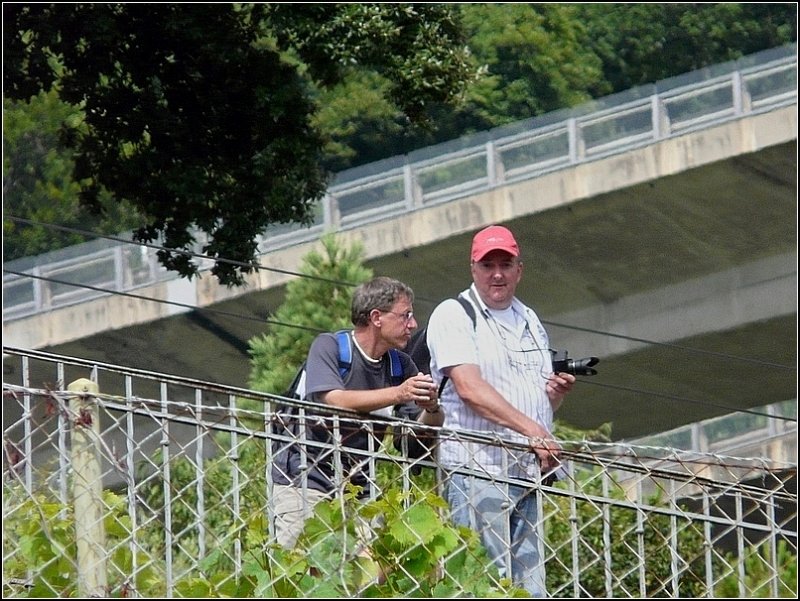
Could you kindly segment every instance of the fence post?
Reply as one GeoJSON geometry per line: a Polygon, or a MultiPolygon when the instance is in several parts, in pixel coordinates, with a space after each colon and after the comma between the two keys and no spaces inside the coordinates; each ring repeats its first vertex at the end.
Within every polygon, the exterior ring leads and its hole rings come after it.
{"type": "Polygon", "coordinates": [[[71,459],[73,471],[73,496],[77,550],[78,591],[81,597],[107,597],[107,583],[105,557],[106,553],[99,442],[100,438],[99,415],[96,399],[98,388],[96,383],[87,379],[79,379],[67,385],[70,396],[71,436],[71,459]]]}

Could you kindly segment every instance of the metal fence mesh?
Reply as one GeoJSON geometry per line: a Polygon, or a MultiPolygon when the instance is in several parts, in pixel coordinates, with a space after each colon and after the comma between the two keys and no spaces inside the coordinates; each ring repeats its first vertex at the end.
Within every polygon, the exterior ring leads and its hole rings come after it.
{"type": "MultiPolygon", "coordinates": [[[[358,490],[342,486],[339,496],[319,503],[292,550],[275,544],[275,505],[278,493],[270,469],[281,446],[298,441],[290,431],[275,427],[281,398],[240,389],[6,348],[4,379],[3,590],[5,597],[77,596],[203,597],[410,596],[426,597],[523,595],[509,580],[506,560],[491,564],[475,530],[454,526],[442,494],[443,472],[434,455],[410,460],[389,441],[373,438],[370,451],[354,455],[370,481],[370,495],[358,500],[358,490]]],[[[538,498],[539,548],[545,560],[547,593],[554,597],[796,597],[796,463],[621,444],[564,441],[565,477],[554,483],[520,481],[464,470],[466,474],[503,485],[524,487],[538,498]]],[[[315,418],[334,435],[328,444],[298,438],[303,445],[317,444],[333,455],[337,482],[344,482],[347,466],[340,435],[349,428],[405,430],[409,423],[385,419],[363,420],[346,413],[320,415],[315,418]]],[[[472,448],[477,444],[511,444],[473,432],[430,429],[430,435],[448,436],[472,448]]],[[[302,415],[311,406],[295,403],[302,415]]]]}

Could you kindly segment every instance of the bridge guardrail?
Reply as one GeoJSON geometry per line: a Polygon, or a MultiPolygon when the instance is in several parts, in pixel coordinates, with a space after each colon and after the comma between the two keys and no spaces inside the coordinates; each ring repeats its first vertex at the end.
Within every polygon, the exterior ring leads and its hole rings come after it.
{"type": "MultiPolygon", "coordinates": [[[[569,110],[558,111],[339,173],[323,199],[318,204],[313,224],[303,227],[297,224],[271,224],[257,243],[260,254],[317,238],[322,232],[354,228],[388,216],[410,212],[517,181],[534,178],[550,172],[631,149],[745,116],[774,110],[797,102],[797,51],[795,43],[593,101],[569,110]]],[[[120,242],[105,242],[107,258],[93,256],[97,266],[114,266],[103,283],[84,278],[85,264],[82,258],[73,261],[58,259],[58,252],[7,262],[7,269],[36,277],[3,274],[3,321],[18,319],[117,291],[126,291],[180,276],[157,265],[154,249],[143,246],[132,252],[119,251],[120,242]],[[108,292],[89,290],[71,294],[63,290],[70,285],[109,285],[108,292]]],[[[82,244],[73,251],[79,255],[82,244]]]]}

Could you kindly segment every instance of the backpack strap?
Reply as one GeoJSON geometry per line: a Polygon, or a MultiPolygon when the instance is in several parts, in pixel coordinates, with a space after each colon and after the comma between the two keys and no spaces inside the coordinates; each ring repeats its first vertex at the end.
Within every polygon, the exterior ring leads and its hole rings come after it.
{"type": "Polygon", "coordinates": [[[306,369],[306,361],[303,361],[287,391],[282,395],[291,398],[303,399],[305,395],[306,369]]]}
{"type": "Polygon", "coordinates": [[[397,350],[391,347],[388,352],[390,360],[390,367],[391,381],[393,386],[396,386],[402,383],[403,379],[403,375],[402,366],[399,354],[397,350]]]}
{"type": "MultiPolygon", "coordinates": [[[[461,295],[457,295],[456,299],[462,306],[472,322],[473,328],[474,330],[476,326],[476,316],[475,309],[472,303],[461,295]]],[[[439,386],[437,395],[440,397],[449,378],[445,375],[441,381],[439,386]]]]}
{"type": "MultiPolygon", "coordinates": [[[[352,349],[350,332],[347,330],[341,330],[336,332],[338,344],[338,362],[340,375],[343,379],[351,368],[352,362],[352,349]]],[[[399,385],[403,380],[403,374],[402,365],[398,351],[393,348],[388,351],[390,362],[390,369],[391,381],[393,386],[399,385]]]]}
{"type": "Polygon", "coordinates": [[[349,331],[345,330],[336,331],[336,335],[338,343],[338,358],[339,372],[341,377],[344,378],[352,364],[352,347],[351,345],[349,331]]]}
{"type": "Polygon", "coordinates": [[[475,309],[472,303],[462,296],[460,295],[455,298],[457,299],[462,306],[467,314],[470,318],[472,322],[474,329],[476,326],[476,316],[475,309]]]}

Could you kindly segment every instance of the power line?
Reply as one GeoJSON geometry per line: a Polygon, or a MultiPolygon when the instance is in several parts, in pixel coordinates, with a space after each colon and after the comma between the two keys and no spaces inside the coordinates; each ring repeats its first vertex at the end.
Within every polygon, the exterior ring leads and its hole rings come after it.
{"type": "Polygon", "coordinates": [[[219,262],[241,267],[249,268],[327,282],[339,285],[354,287],[358,284],[323,277],[264,266],[257,262],[249,263],[221,257],[214,257],[182,249],[174,249],[159,245],[130,240],[116,236],[101,234],[81,229],[36,221],[10,215],[4,217],[16,222],[24,224],[58,230],[70,233],[75,233],[85,236],[92,237],[149,248],[156,250],[207,260],[219,262]]]}
{"type": "MultiPolygon", "coordinates": [[[[116,236],[101,234],[81,229],[36,221],[7,214],[6,218],[16,222],[74,233],[89,237],[101,238],[125,244],[130,244],[167,252],[172,252],[206,260],[215,261],[303,278],[311,279],[344,286],[355,287],[356,283],[264,266],[257,262],[251,263],[238,261],[221,257],[215,257],[180,249],[172,249],[159,245],[137,242],[116,236]]],[[[543,324],[610,337],[623,340],[674,349],[697,354],[711,356],[785,370],[796,370],[796,367],[767,361],[701,349],[670,343],[661,342],[610,332],[545,320],[541,320],[543,324]]],[[[417,296],[417,300],[434,303],[439,301],[417,296]]],[[[300,325],[280,324],[305,329],[311,329],[300,325]]],[[[80,285],[56,280],[51,280],[57,283],[63,283],[76,286],[80,285]]],[[[39,277],[38,279],[47,280],[48,278],[39,277]]],[[[156,299],[152,299],[156,302],[164,302],[156,299]]]]}
{"type": "Polygon", "coordinates": [[[581,383],[584,384],[592,385],[639,394],[645,394],[649,396],[659,397],[671,400],[723,409],[732,412],[738,412],[793,422],[797,423],[797,418],[785,416],[772,415],[767,413],[751,410],[738,408],[718,403],[693,399],[662,393],[652,391],[648,391],[610,384],[601,383],[593,380],[583,380],[582,378],[581,383]]]}
{"type": "Polygon", "coordinates": [[[293,324],[262,318],[249,317],[244,315],[215,309],[205,308],[178,302],[152,298],[146,296],[106,289],[94,286],[83,284],[77,284],[63,280],[30,274],[9,270],[4,268],[4,273],[26,277],[71,286],[79,287],[113,295],[117,295],[146,301],[166,304],[203,312],[221,315],[265,323],[295,328],[319,333],[323,331],[317,328],[313,328],[297,324],[293,324]]]}
{"type": "MultiPolygon", "coordinates": [[[[322,330],[305,326],[266,319],[249,317],[244,315],[220,310],[204,308],[177,302],[159,299],[82,284],[77,284],[63,280],[4,269],[5,273],[47,281],[64,285],[90,289],[95,291],[153,302],[162,303],[198,311],[254,321],[320,333],[322,330]]],[[[639,394],[664,398],[684,402],[721,408],[733,412],[741,412],[771,418],[797,422],[796,418],[777,416],[751,410],[742,409],[715,403],[680,397],[663,393],[625,387],[609,384],[603,384],[589,380],[581,379],[581,382],[598,386],[639,394]]]]}
{"type": "Polygon", "coordinates": [[[611,333],[593,329],[559,323],[545,320],[540,320],[545,324],[568,329],[612,337],[634,342],[639,342],[655,346],[659,346],[681,350],[690,352],[757,364],[765,366],[788,370],[796,370],[796,367],[755,359],[743,357],[712,351],[701,349],[670,343],[654,341],[630,336],[611,333]]]}

